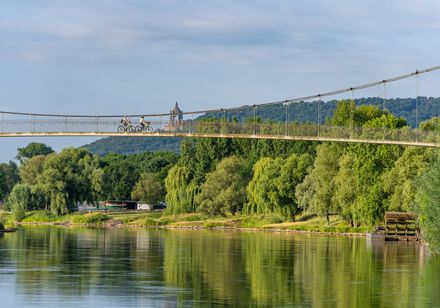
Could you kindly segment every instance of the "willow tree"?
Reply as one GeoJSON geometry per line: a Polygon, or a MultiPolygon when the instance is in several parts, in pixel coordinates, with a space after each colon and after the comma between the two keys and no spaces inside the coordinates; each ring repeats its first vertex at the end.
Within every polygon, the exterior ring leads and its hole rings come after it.
{"type": "Polygon", "coordinates": [[[335,189],[334,195],[332,197],[337,213],[344,219],[352,226],[355,220],[357,221],[354,216],[353,206],[356,199],[357,193],[357,188],[356,179],[354,173],[355,155],[352,153],[347,153],[342,156],[338,162],[339,166],[339,170],[334,179],[335,189]]]}
{"type": "Polygon", "coordinates": [[[248,186],[247,191],[248,202],[244,208],[244,213],[255,214],[277,214],[286,218],[294,218],[298,208],[298,203],[294,193],[297,185],[302,182],[309,168],[312,164],[312,159],[310,155],[306,154],[299,156],[292,154],[288,159],[275,158],[275,159],[267,157],[261,159],[255,164],[253,169],[254,173],[253,177],[248,186]]]}
{"type": "Polygon", "coordinates": [[[165,180],[166,197],[165,198],[167,206],[167,212],[175,214],[194,212],[195,208],[194,197],[196,193],[197,187],[194,182],[190,183],[191,175],[188,168],[183,166],[175,165],[169,170],[167,178],[165,180]]]}
{"type": "Polygon", "coordinates": [[[255,163],[253,170],[253,177],[247,188],[247,194],[248,202],[243,209],[243,212],[249,214],[285,214],[279,203],[279,191],[275,181],[280,175],[283,162],[281,158],[274,159],[269,157],[264,157],[255,163]]]}

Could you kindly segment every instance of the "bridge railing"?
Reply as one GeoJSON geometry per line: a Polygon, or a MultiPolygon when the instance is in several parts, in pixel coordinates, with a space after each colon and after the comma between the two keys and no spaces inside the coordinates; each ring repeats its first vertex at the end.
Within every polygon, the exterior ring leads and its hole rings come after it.
{"type": "MultiPolygon", "coordinates": [[[[406,127],[399,129],[360,127],[341,127],[315,124],[311,123],[262,123],[257,121],[235,122],[229,122],[222,120],[199,120],[187,119],[175,123],[171,123],[165,119],[154,117],[144,119],[151,123],[152,131],[143,133],[148,136],[162,133],[206,137],[212,136],[247,137],[266,136],[281,139],[285,137],[299,137],[315,139],[373,140],[377,141],[384,140],[399,142],[419,142],[440,143],[440,134],[436,132],[430,132],[413,129],[406,127]]],[[[46,117],[1,115],[1,134],[8,134],[57,133],[85,134],[89,133],[116,134],[121,123],[121,118],[103,117],[46,117]]],[[[138,126],[138,119],[131,118],[132,126],[138,126]]],[[[135,131],[119,133],[122,136],[131,134],[135,131]]]]}

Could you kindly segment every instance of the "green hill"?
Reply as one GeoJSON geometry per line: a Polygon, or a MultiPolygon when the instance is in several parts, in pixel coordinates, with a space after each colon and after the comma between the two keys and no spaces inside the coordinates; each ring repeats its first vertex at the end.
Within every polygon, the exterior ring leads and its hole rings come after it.
{"type": "Polygon", "coordinates": [[[178,153],[179,151],[181,138],[173,137],[110,137],[104,138],[83,146],[93,153],[103,156],[111,152],[127,155],[132,154],[145,152],[147,151],[152,152],[165,151],[178,153]]]}

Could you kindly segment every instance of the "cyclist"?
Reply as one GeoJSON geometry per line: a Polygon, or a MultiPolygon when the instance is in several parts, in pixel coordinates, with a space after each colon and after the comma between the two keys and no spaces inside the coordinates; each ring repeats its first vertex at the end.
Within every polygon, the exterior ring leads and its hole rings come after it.
{"type": "Polygon", "coordinates": [[[120,123],[125,127],[130,127],[131,125],[131,121],[125,116],[124,115],[123,119],[121,119],[120,123]]]}
{"type": "Polygon", "coordinates": [[[141,116],[139,122],[139,123],[143,131],[144,130],[146,126],[148,128],[150,126],[151,122],[147,121],[145,121],[144,116],[141,116]]]}

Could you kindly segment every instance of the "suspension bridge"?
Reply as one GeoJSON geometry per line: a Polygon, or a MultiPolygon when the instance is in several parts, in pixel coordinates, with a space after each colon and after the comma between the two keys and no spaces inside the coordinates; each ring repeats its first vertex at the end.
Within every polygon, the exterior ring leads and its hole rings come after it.
{"type": "Polygon", "coordinates": [[[107,115],[90,115],[50,114],[0,111],[0,137],[40,137],[85,136],[103,137],[110,136],[175,137],[267,139],[282,140],[332,142],[344,142],[378,144],[388,144],[431,147],[440,147],[440,133],[422,131],[417,128],[406,127],[399,129],[359,127],[340,127],[322,124],[322,112],[323,98],[348,93],[352,94],[356,91],[374,87],[382,87],[386,88],[387,84],[409,78],[416,78],[417,82],[416,111],[416,127],[418,127],[418,84],[419,76],[439,70],[440,66],[436,66],[402,75],[370,83],[313,95],[259,104],[235,107],[182,112],[177,106],[170,113],[154,114],[107,115]],[[289,119],[289,109],[292,104],[311,100],[316,107],[316,123],[297,123],[289,119]],[[258,114],[258,108],[276,105],[282,106],[284,120],[276,123],[265,121],[258,114]],[[244,110],[250,111],[253,116],[241,121],[232,121],[226,114],[244,110]],[[142,115],[147,123],[146,129],[142,129],[137,123],[142,115]],[[121,125],[121,120],[125,117],[132,123],[127,126],[121,125]],[[208,119],[211,114],[220,115],[214,118],[208,119]]]}

